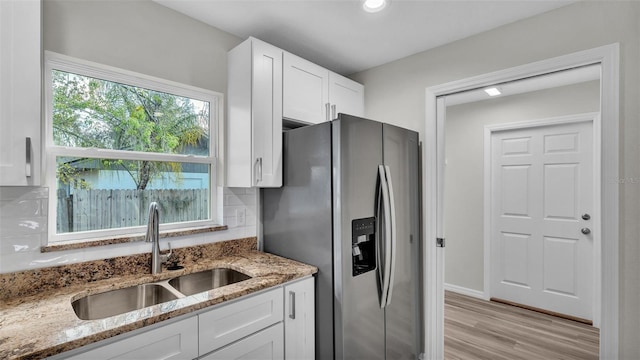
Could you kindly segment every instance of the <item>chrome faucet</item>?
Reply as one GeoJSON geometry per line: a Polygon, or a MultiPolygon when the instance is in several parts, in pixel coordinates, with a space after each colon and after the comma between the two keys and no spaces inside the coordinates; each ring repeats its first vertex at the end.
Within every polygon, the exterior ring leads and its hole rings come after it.
{"type": "Polygon", "coordinates": [[[171,254],[171,248],[169,243],[169,254],[165,255],[160,255],[159,236],[159,214],[157,202],[150,202],[147,229],[145,238],[145,242],[152,242],[151,261],[151,273],[156,274],[160,273],[162,269],[162,265],[168,258],[171,254]]]}

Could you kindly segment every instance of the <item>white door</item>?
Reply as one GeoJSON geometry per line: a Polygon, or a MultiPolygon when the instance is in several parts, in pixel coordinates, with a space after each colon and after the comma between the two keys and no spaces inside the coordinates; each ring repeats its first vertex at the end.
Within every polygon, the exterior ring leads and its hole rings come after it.
{"type": "Polygon", "coordinates": [[[497,298],[588,320],[593,319],[594,276],[593,271],[593,228],[594,173],[593,164],[593,121],[580,122],[491,132],[491,279],[490,290],[492,298],[497,298]]]}

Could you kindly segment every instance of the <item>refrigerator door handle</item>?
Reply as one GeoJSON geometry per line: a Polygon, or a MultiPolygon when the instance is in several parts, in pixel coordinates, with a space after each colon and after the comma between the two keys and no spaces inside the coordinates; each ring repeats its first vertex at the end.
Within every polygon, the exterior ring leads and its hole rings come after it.
{"type": "Polygon", "coordinates": [[[384,282],[383,275],[383,269],[382,252],[383,244],[382,246],[383,235],[382,235],[384,223],[382,219],[383,206],[382,189],[384,180],[379,170],[378,177],[376,203],[376,212],[375,216],[376,220],[375,243],[376,263],[376,270],[380,287],[379,300],[382,308],[384,298],[382,290],[384,282]]]}
{"type": "MultiPolygon", "coordinates": [[[[384,165],[379,165],[380,189],[382,196],[382,209],[379,208],[384,214],[381,228],[384,228],[384,245],[382,249],[384,253],[384,263],[379,268],[379,275],[381,278],[382,291],[380,295],[380,304],[381,308],[386,307],[389,287],[391,259],[391,243],[392,239],[391,222],[391,214],[389,194],[389,189],[387,181],[386,172],[384,165]]],[[[380,259],[380,251],[378,251],[378,259],[380,259]]]]}
{"type": "Polygon", "coordinates": [[[386,306],[390,305],[391,301],[395,275],[396,259],[397,231],[397,227],[396,214],[393,184],[389,167],[385,166],[386,177],[388,189],[389,197],[390,219],[389,228],[390,226],[390,260],[389,273],[388,292],[386,300],[386,306]]]}

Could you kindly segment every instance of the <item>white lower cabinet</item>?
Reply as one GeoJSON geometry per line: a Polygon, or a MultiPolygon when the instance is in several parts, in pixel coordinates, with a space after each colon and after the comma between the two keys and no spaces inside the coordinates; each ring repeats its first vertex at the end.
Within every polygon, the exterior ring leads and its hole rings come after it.
{"type": "Polygon", "coordinates": [[[202,313],[149,330],[139,329],[120,340],[109,342],[105,345],[89,345],[86,352],[79,349],[52,357],[51,359],[94,360],[134,360],[233,359],[314,359],[315,344],[314,277],[309,277],[253,295],[243,297],[229,303],[220,305],[202,313]]]}
{"type": "Polygon", "coordinates": [[[284,289],[285,301],[285,316],[284,320],[285,328],[285,359],[306,360],[313,360],[315,356],[315,295],[313,277],[307,279],[285,285],[284,289]]]}
{"type": "Polygon", "coordinates": [[[194,316],[180,321],[135,335],[128,338],[111,343],[77,355],[63,358],[74,360],[105,360],[109,359],[136,360],[154,360],[158,359],[169,360],[195,359],[198,355],[197,317],[194,316]]]}
{"type": "Polygon", "coordinates": [[[236,341],[272,325],[282,321],[283,317],[283,293],[282,286],[272,290],[213,309],[208,312],[199,315],[199,353],[204,354],[236,341]]]}
{"type": "Polygon", "coordinates": [[[247,360],[251,359],[260,360],[275,360],[284,358],[283,324],[280,322],[271,327],[258,332],[240,340],[200,358],[202,360],[234,360],[239,359],[247,360]]]}

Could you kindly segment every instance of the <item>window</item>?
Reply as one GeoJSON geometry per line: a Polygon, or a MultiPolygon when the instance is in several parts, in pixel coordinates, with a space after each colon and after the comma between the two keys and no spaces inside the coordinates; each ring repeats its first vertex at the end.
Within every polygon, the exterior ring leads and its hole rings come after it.
{"type": "Polygon", "coordinates": [[[216,221],[216,164],[221,94],[47,52],[45,73],[46,137],[45,172],[47,185],[51,188],[50,208],[50,242],[106,238],[145,232],[148,205],[154,200],[159,204],[161,229],[179,229],[214,225],[216,221]]]}

